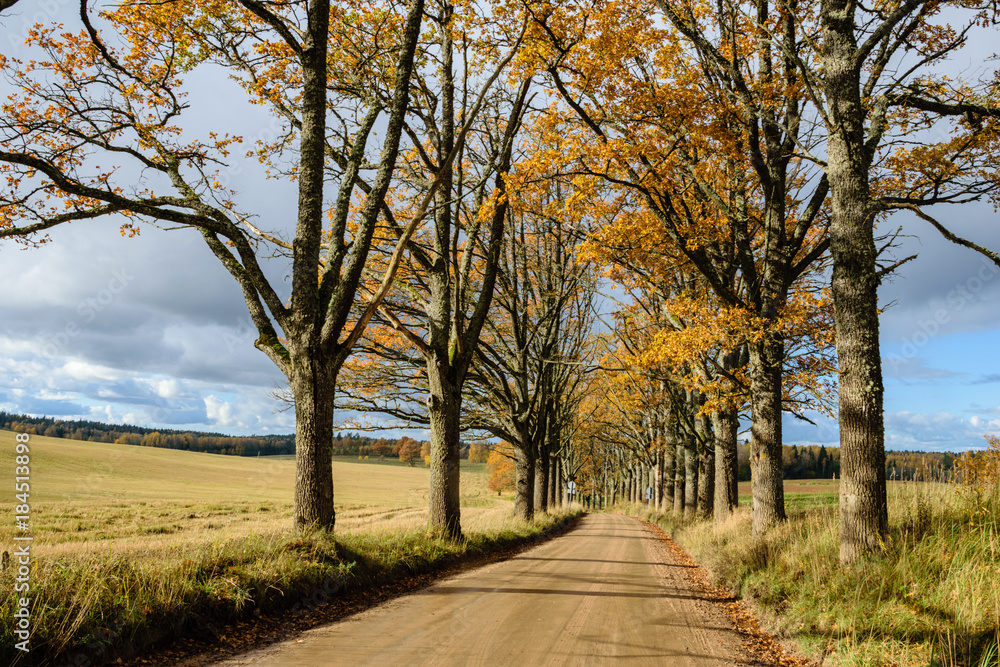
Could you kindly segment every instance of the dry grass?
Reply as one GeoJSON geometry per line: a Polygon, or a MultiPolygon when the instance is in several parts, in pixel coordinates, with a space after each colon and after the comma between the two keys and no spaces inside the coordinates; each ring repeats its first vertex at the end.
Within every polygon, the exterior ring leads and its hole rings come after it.
{"type": "Polygon", "coordinates": [[[709,522],[668,524],[677,540],[721,582],[755,604],[774,629],[810,657],[841,665],[997,665],[996,646],[1000,636],[1000,503],[997,496],[975,498],[962,488],[938,483],[889,482],[890,537],[883,553],[847,569],[839,567],[839,519],[835,503],[819,500],[789,512],[790,519],[760,540],[751,540],[751,514],[745,505],[726,524],[716,527],[709,522]]]}
{"type": "MultiPolygon", "coordinates": [[[[73,441],[31,436],[31,532],[34,537],[31,582],[32,656],[83,656],[92,663],[115,648],[142,643],[159,634],[181,634],[196,619],[228,620],[254,609],[286,608],[318,588],[363,586],[374,581],[415,572],[537,535],[563,519],[549,516],[530,525],[513,519],[510,502],[487,491],[483,471],[462,471],[463,527],[469,540],[457,545],[427,530],[428,469],[345,462],[334,463],[337,518],[336,536],[319,533],[302,536],[291,535],[294,460],[242,458],[73,441]]],[[[8,619],[13,612],[13,569],[0,572],[0,615],[8,619]]],[[[6,469],[14,482],[13,433],[0,431],[0,476],[6,469]]],[[[0,662],[24,658],[14,652],[10,623],[0,628],[0,662]]],[[[0,522],[0,541],[13,546],[13,504],[4,499],[10,521],[0,522]]]]}
{"type": "MultiPolygon", "coordinates": [[[[41,553],[56,557],[82,553],[97,546],[140,552],[157,550],[205,538],[224,539],[252,534],[284,533],[291,524],[294,461],[288,457],[245,458],[31,436],[31,482],[32,530],[41,553]]],[[[426,525],[429,478],[428,469],[337,461],[334,468],[338,533],[384,524],[388,530],[410,530],[426,525]]],[[[509,503],[489,492],[483,471],[462,471],[462,512],[470,519],[490,510],[508,510],[509,503]]],[[[0,430],[0,473],[14,477],[13,433],[0,430]]],[[[12,521],[0,522],[0,540],[9,545],[15,529],[12,521]]]]}

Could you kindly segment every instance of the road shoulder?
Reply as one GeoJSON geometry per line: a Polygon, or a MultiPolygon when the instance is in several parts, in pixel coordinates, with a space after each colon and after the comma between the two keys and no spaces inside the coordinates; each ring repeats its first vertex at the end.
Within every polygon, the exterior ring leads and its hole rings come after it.
{"type": "Polygon", "coordinates": [[[676,563],[683,566],[687,580],[704,595],[704,599],[712,604],[723,615],[738,634],[741,642],[741,651],[745,658],[740,664],[782,667],[813,667],[815,663],[791,654],[779,640],[763,629],[755,613],[734,593],[713,584],[707,571],[701,566],[657,525],[638,518],[659,538],[676,563]]]}

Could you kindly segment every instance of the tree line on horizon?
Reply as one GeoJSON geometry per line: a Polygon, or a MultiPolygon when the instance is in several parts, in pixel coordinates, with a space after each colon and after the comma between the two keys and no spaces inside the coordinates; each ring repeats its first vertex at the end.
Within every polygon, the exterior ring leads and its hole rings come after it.
{"type": "MultiPolygon", "coordinates": [[[[90,420],[63,420],[46,417],[34,417],[0,411],[0,428],[34,435],[75,440],[161,448],[225,455],[252,456],[295,455],[295,434],[279,434],[240,436],[231,436],[219,433],[141,427],[127,424],[111,424],[90,420]]],[[[404,436],[395,440],[348,433],[336,433],[331,442],[332,455],[365,457],[369,456],[380,457],[398,456],[400,449],[409,442],[415,442],[419,450],[427,444],[404,436]]],[[[463,458],[467,458],[468,450],[466,446],[463,458]]]]}
{"type": "MultiPolygon", "coordinates": [[[[64,420],[46,417],[36,417],[0,411],[0,429],[64,439],[173,449],[236,456],[294,455],[294,434],[274,435],[229,436],[221,433],[151,428],[86,420],[64,420]]],[[[331,443],[332,455],[339,456],[388,458],[398,457],[407,462],[429,455],[429,441],[415,440],[406,436],[395,439],[347,433],[335,433],[331,443]],[[400,451],[410,443],[416,444],[415,453],[400,458],[400,451]]],[[[823,479],[840,474],[839,447],[818,445],[783,445],[783,479],[823,479]]],[[[886,478],[902,480],[931,479],[930,471],[950,472],[960,455],[949,452],[929,452],[896,450],[886,452],[886,478]]],[[[491,453],[498,446],[485,442],[475,442],[462,446],[460,457],[474,463],[486,463],[491,453]]],[[[750,442],[742,442],[738,449],[738,481],[751,481],[750,442]]],[[[502,455],[513,457],[509,445],[502,455]]],[[[513,467],[503,473],[513,479],[513,467]]],[[[505,488],[513,486],[512,480],[505,488]]]]}

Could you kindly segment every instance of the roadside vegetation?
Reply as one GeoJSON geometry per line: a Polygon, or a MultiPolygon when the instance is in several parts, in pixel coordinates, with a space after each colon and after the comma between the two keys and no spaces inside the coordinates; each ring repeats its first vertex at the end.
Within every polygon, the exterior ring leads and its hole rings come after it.
{"type": "MultiPolygon", "coordinates": [[[[429,473],[426,469],[383,465],[358,475],[359,461],[335,463],[334,473],[350,479],[337,498],[338,528],[334,534],[313,531],[295,536],[291,530],[294,460],[245,459],[33,436],[32,533],[35,537],[31,578],[31,661],[17,651],[10,623],[0,629],[0,664],[37,664],[46,659],[68,664],[100,664],[106,657],[255,614],[284,609],[297,613],[348,590],[357,590],[418,574],[534,539],[572,519],[569,513],[542,515],[533,523],[514,519],[510,499],[500,498],[486,488],[486,474],[463,469],[462,516],[467,526],[464,541],[454,541],[427,529],[426,497],[429,473]]],[[[14,568],[0,571],[0,614],[7,619],[13,612],[14,568]]],[[[5,460],[13,449],[13,432],[0,432],[5,460]]],[[[11,526],[0,527],[0,541],[13,545],[11,526]]]]}
{"type": "Polygon", "coordinates": [[[839,567],[839,519],[836,483],[785,481],[788,520],[758,539],[748,539],[753,521],[749,504],[743,497],[739,509],[721,526],[706,520],[677,519],[633,504],[630,511],[658,523],[711,574],[714,580],[754,605],[772,632],[789,641],[799,653],[825,665],[911,665],[984,667],[998,664],[997,646],[1000,636],[1000,493],[996,484],[986,486],[914,481],[888,483],[890,531],[883,551],[848,568],[839,567]]]}

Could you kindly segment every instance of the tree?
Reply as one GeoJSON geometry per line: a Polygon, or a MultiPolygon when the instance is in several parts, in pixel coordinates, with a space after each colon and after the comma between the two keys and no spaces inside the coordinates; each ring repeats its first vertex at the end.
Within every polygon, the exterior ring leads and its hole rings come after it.
{"type": "Polygon", "coordinates": [[[0,56],[0,64],[19,90],[3,105],[0,123],[0,167],[5,179],[0,201],[0,238],[32,239],[56,225],[114,215],[125,217],[122,233],[137,233],[137,222],[146,221],[194,229],[239,285],[259,336],[255,343],[289,379],[296,412],[296,477],[294,523],[297,529],[334,527],[331,450],[335,378],[382,296],[377,292],[362,315],[352,321],[350,314],[398,155],[424,7],[423,0],[412,0],[402,16],[391,3],[371,12],[332,12],[328,0],[276,5],[243,0],[223,3],[171,3],[152,6],[126,4],[101,16],[125,46],[105,42],[92,23],[86,3],[81,3],[82,31],[76,35],[43,28],[30,39],[48,58],[27,63],[0,56]],[[237,204],[238,195],[220,184],[219,170],[240,138],[224,135],[225,122],[206,140],[183,141],[178,118],[189,106],[181,101],[183,74],[203,62],[221,65],[245,87],[250,103],[266,104],[287,123],[287,133],[272,144],[258,146],[258,157],[297,180],[298,192],[292,243],[255,227],[237,204]],[[276,250],[290,259],[290,299],[265,275],[262,259],[276,250]],[[352,224],[348,224],[363,169],[374,175],[352,224]],[[383,121],[381,146],[373,160],[373,129],[383,121]],[[335,204],[327,209],[327,182],[333,185],[335,204]]]}
{"type": "MultiPolygon", "coordinates": [[[[506,35],[509,26],[496,21],[493,5],[457,4],[447,0],[433,0],[427,19],[429,27],[418,54],[424,65],[414,75],[415,94],[404,129],[412,144],[401,156],[402,174],[385,207],[383,236],[390,245],[403,239],[409,231],[396,220],[413,217],[406,192],[425,192],[431,183],[439,184],[433,195],[428,228],[419,231],[410,241],[392,292],[380,306],[375,326],[361,344],[364,352],[393,366],[420,367],[421,378],[409,386],[419,384],[421,421],[429,426],[432,446],[429,455],[431,471],[430,512],[432,524],[455,538],[460,538],[459,466],[463,388],[492,299],[500,244],[504,233],[508,205],[505,181],[530,89],[530,81],[522,81],[509,90],[499,80],[520,45],[520,34],[506,35]]],[[[350,400],[368,392],[391,391],[396,384],[385,377],[368,387],[355,385],[356,372],[351,368],[341,384],[350,400]]],[[[395,374],[399,368],[376,369],[377,361],[365,359],[354,368],[395,374]]],[[[380,395],[377,402],[391,406],[395,401],[380,395]]],[[[392,258],[375,256],[376,261],[389,262],[392,258]]]]}
{"type": "Polygon", "coordinates": [[[922,208],[931,204],[968,202],[996,192],[997,117],[1000,109],[995,102],[996,81],[986,80],[975,85],[934,73],[932,67],[962,47],[975,26],[997,21],[996,7],[988,4],[904,0],[885,12],[850,0],[823,0],[819,5],[822,43],[818,69],[787,53],[800,68],[828,133],[825,167],[831,190],[830,248],[833,261],[832,281],[840,372],[840,559],[845,565],[882,548],[887,537],[888,521],[885,469],[882,372],[879,345],[877,289],[882,272],[878,266],[874,230],[877,216],[893,209],[906,208],[928,222],[949,239],[978,251],[1000,266],[998,255],[954,234],[922,208]],[[923,145],[913,148],[907,138],[950,118],[955,118],[944,141],[930,142],[916,138],[923,145]],[[934,21],[945,7],[957,12],[951,20],[962,28],[934,21]]]}
{"type": "Polygon", "coordinates": [[[382,458],[392,453],[392,444],[386,439],[382,438],[375,441],[371,446],[371,453],[382,458]]]}
{"type": "Polygon", "coordinates": [[[469,448],[469,452],[468,459],[469,463],[486,463],[488,459],[490,451],[490,446],[486,443],[472,443],[469,448]]]}
{"type": "MultiPolygon", "coordinates": [[[[390,298],[380,310],[380,324],[403,337],[421,359],[426,391],[425,405],[432,446],[428,454],[431,466],[431,522],[455,538],[460,537],[459,469],[461,426],[462,392],[491,304],[508,207],[505,177],[511,166],[511,154],[524,110],[529,86],[526,81],[505,106],[506,122],[500,123],[499,108],[490,123],[476,130],[483,143],[470,148],[471,157],[455,168],[441,164],[457,144],[455,120],[475,116],[466,97],[456,105],[457,85],[451,70],[451,37],[442,37],[442,105],[435,99],[426,99],[430,107],[420,114],[424,134],[433,139],[436,155],[417,150],[407,164],[415,188],[436,176],[444,181],[435,201],[432,232],[409,243],[409,262],[398,283],[402,288],[396,298],[390,298]],[[436,110],[444,115],[437,123],[435,117],[436,110]]],[[[407,361],[400,347],[385,343],[386,333],[373,331],[364,343],[367,352],[387,357],[392,362],[407,361]]],[[[439,34],[449,36],[450,3],[444,3],[439,34]]],[[[424,89],[431,87],[421,79],[424,89]]]]}
{"type": "MultiPolygon", "coordinates": [[[[716,521],[724,521],[737,501],[737,427],[739,410],[745,407],[750,386],[746,371],[748,346],[763,335],[760,319],[748,308],[719,299],[700,271],[695,269],[642,210],[636,210],[593,234],[588,250],[608,266],[607,273],[630,298],[616,313],[614,364],[633,377],[631,382],[642,399],[622,410],[625,423],[634,422],[635,439],[648,454],[654,467],[666,464],[673,475],[675,459],[681,464],[675,469],[686,476],[685,463],[690,453],[692,466],[697,458],[698,474],[682,486],[698,500],[688,509],[706,514],[713,509],[716,521]],[[655,443],[655,432],[683,446],[681,455],[656,460],[656,452],[675,452],[674,448],[655,443]],[[699,396],[688,396],[682,390],[695,390],[699,396]],[[699,406],[692,415],[692,399],[699,406]],[[655,413],[664,409],[670,416],[655,413]]],[[[781,328],[784,350],[782,368],[782,409],[799,415],[807,408],[827,410],[830,383],[822,379],[832,371],[829,302],[815,274],[804,274],[791,289],[782,310],[781,328]]],[[[746,299],[745,282],[735,270],[724,279],[734,293],[746,299]]],[[[698,201],[685,204],[689,210],[699,211],[698,201]]],[[[711,209],[699,215],[712,215],[711,209]]]]}
{"type": "Polygon", "coordinates": [[[637,404],[622,411],[627,422],[631,414],[643,420],[632,427],[659,476],[664,465],[671,478],[667,488],[673,502],[675,486],[691,494],[688,512],[713,513],[722,522],[736,505],[736,428],[739,410],[746,402],[745,360],[740,357],[756,327],[741,309],[720,305],[697,272],[671,252],[670,243],[659,243],[655,230],[636,240],[636,235],[607,228],[594,238],[595,252],[613,266],[611,273],[631,296],[631,303],[621,305],[616,316],[617,361],[631,378],[632,392],[637,394],[637,404]],[[683,473],[684,480],[672,479],[683,473]]]}
{"type": "Polygon", "coordinates": [[[509,443],[502,442],[491,448],[487,462],[488,486],[490,490],[495,491],[500,495],[502,491],[514,488],[515,481],[514,476],[513,449],[509,443]]]}
{"type": "MultiPolygon", "coordinates": [[[[572,401],[561,400],[572,393],[574,372],[569,368],[581,368],[582,346],[591,321],[587,303],[590,286],[585,262],[578,262],[572,250],[579,238],[568,226],[554,232],[560,223],[551,218],[570,217],[592,212],[584,200],[577,198],[571,203],[552,197],[542,202],[538,193],[559,187],[538,176],[545,163],[529,140],[519,141],[517,159],[511,162],[511,172],[492,191],[496,206],[485,197],[487,190],[472,190],[471,202],[454,201],[453,232],[447,237],[451,250],[442,251],[453,271],[456,299],[443,313],[443,323],[450,327],[448,361],[456,371],[462,368],[467,354],[474,353],[474,366],[464,369],[458,388],[466,392],[452,403],[456,411],[446,411],[449,420],[457,415],[456,432],[471,430],[525,445],[532,453],[545,441],[547,426],[557,417],[573,409],[572,401]],[[491,242],[484,247],[476,238],[501,208],[506,209],[505,234],[487,235],[491,242]],[[515,411],[527,435],[518,436],[498,417],[515,411]],[[506,383],[502,407],[484,398],[492,381],[494,389],[506,383]],[[466,312],[478,312],[488,302],[491,308],[482,317],[478,334],[466,312]],[[514,366],[497,371],[498,354],[514,366]],[[482,291],[489,280],[494,280],[489,301],[482,291]],[[520,408],[511,407],[516,397],[524,398],[520,408]],[[473,407],[458,412],[471,398],[473,407]]],[[[399,276],[400,290],[388,298],[377,325],[361,343],[366,354],[352,359],[340,387],[339,406],[348,410],[389,414],[408,424],[431,424],[434,399],[428,400],[431,371],[427,365],[428,308],[435,302],[427,283],[433,283],[421,261],[413,260],[399,276]]],[[[505,133],[485,128],[476,133],[489,141],[488,156],[506,143],[505,133]]],[[[430,234],[415,238],[425,256],[440,243],[430,234]]],[[[534,480],[523,476],[523,498],[536,492],[534,480]]],[[[493,117],[500,119],[512,109],[510,101],[496,108],[493,117]]],[[[534,507],[518,503],[520,515],[530,517],[534,507]]],[[[466,163],[465,178],[471,178],[476,162],[466,163]]],[[[476,183],[483,183],[491,171],[478,172],[476,183]]],[[[523,86],[514,102],[525,93],[523,86]]]]}
{"type": "Polygon", "coordinates": [[[417,441],[410,439],[405,439],[404,443],[399,450],[399,460],[402,462],[407,463],[412,467],[415,461],[422,458],[421,445],[417,441]]]}
{"type": "MultiPolygon", "coordinates": [[[[494,312],[485,325],[483,340],[478,345],[470,397],[476,406],[470,415],[470,423],[513,446],[516,472],[515,514],[529,520],[535,515],[535,496],[548,498],[547,484],[536,484],[538,457],[559,450],[560,430],[567,415],[576,411],[573,399],[579,372],[583,371],[593,316],[594,279],[590,264],[578,254],[580,221],[596,214],[591,204],[573,193],[571,185],[549,176],[548,147],[532,146],[531,159],[520,163],[512,178],[511,232],[504,243],[497,279],[494,312]]],[[[547,482],[548,470],[541,471],[547,482]]]]}

